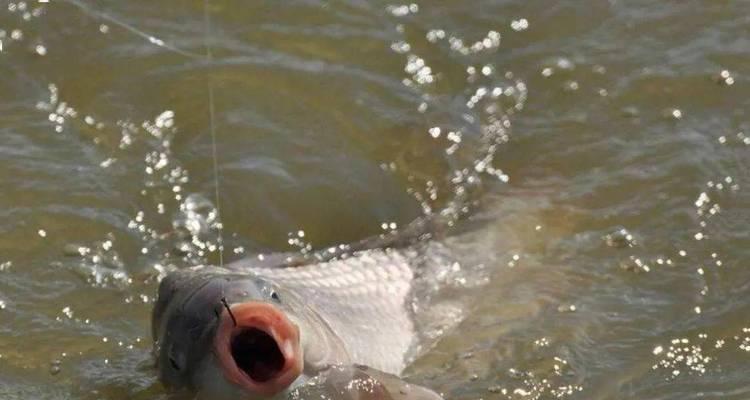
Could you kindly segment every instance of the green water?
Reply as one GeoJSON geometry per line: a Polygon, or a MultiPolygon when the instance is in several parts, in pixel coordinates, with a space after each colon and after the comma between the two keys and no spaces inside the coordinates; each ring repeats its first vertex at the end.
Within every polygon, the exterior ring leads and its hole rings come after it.
{"type": "Polygon", "coordinates": [[[210,36],[205,29],[203,2],[49,1],[3,2],[0,23],[0,397],[10,399],[166,399],[151,367],[149,315],[159,272],[220,259],[216,247],[221,225],[227,262],[262,251],[287,251],[354,241],[406,223],[427,210],[439,210],[466,186],[474,205],[469,217],[445,245],[459,262],[440,283],[468,302],[452,316],[464,319],[406,372],[413,380],[442,391],[449,399],[744,399],[750,397],[750,233],[750,121],[745,113],[750,103],[750,4],[743,1],[436,1],[408,4],[356,1],[240,2],[210,1],[210,36]],[[208,88],[212,89],[220,199],[216,202],[208,88]]]}

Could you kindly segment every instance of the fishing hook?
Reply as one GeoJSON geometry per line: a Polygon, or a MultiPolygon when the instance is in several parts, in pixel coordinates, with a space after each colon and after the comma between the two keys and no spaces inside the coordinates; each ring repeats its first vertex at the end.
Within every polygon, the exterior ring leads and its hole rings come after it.
{"type": "Polygon", "coordinates": [[[237,322],[235,317],[232,312],[227,302],[225,297],[221,297],[221,302],[228,312],[230,316],[231,317],[235,327],[237,326],[237,322]]]}

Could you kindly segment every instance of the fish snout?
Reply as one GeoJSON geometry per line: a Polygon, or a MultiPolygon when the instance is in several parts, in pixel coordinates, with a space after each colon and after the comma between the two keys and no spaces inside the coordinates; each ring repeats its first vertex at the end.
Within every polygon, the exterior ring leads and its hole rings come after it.
{"type": "Polygon", "coordinates": [[[250,393],[265,396],[271,396],[288,388],[303,371],[303,357],[298,326],[292,323],[282,310],[272,304],[254,301],[228,305],[222,312],[213,347],[225,379],[250,393]]]}

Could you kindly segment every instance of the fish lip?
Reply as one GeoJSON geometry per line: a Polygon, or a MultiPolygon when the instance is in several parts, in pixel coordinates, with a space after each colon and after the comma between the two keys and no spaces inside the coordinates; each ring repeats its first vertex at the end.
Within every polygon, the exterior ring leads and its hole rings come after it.
{"type": "Polygon", "coordinates": [[[284,312],[272,304],[254,301],[233,304],[223,310],[214,340],[214,352],[219,362],[219,366],[227,380],[249,392],[269,396],[279,393],[290,386],[303,371],[303,358],[298,327],[287,318],[284,312]],[[269,379],[264,381],[258,381],[252,378],[238,366],[232,354],[232,340],[239,334],[251,328],[261,330],[273,338],[284,358],[284,363],[279,372],[269,379]]]}

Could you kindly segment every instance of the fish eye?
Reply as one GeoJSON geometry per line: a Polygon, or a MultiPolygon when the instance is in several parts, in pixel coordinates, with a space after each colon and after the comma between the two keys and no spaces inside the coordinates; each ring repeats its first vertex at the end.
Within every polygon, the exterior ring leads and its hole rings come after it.
{"type": "Polygon", "coordinates": [[[276,291],[272,291],[271,290],[270,297],[277,302],[280,302],[280,298],[277,292],[276,291]]]}

